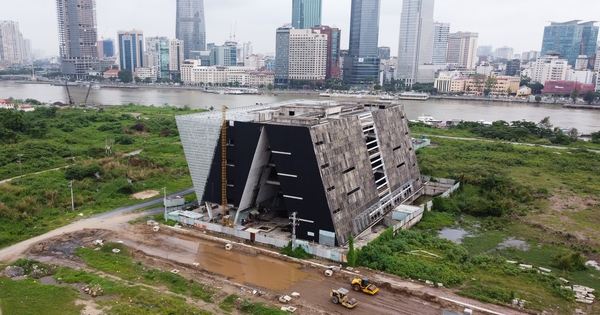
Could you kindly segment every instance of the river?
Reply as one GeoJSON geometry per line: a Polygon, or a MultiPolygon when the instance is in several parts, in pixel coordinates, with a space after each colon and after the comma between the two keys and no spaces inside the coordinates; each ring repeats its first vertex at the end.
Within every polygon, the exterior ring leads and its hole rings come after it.
{"type": "MultiPolygon", "coordinates": [[[[484,120],[489,121],[504,120],[509,122],[519,120],[539,122],[545,117],[549,117],[554,126],[565,128],[577,128],[579,132],[587,134],[600,130],[600,110],[564,109],[558,106],[528,103],[491,102],[487,101],[437,100],[431,99],[426,101],[403,101],[408,118],[415,119],[422,115],[430,115],[437,119],[442,120],[460,119],[470,121],[484,120]]],[[[192,108],[200,108],[207,109],[211,107],[218,108],[222,105],[226,105],[231,108],[251,105],[259,103],[269,103],[297,99],[319,99],[318,95],[301,93],[289,95],[229,95],[211,94],[196,90],[172,89],[125,89],[104,88],[97,90],[91,89],[87,104],[133,104],[162,106],[166,104],[174,106],[182,106],[187,105],[192,108]]],[[[44,102],[66,102],[68,98],[66,88],[62,86],[54,86],[46,84],[27,84],[5,81],[0,81],[0,98],[7,98],[12,97],[18,99],[32,98],[44,102]]],[[[75,103],[81,103],[85,98],[88,88],[74,86],[69,88],[75,103]]]]}

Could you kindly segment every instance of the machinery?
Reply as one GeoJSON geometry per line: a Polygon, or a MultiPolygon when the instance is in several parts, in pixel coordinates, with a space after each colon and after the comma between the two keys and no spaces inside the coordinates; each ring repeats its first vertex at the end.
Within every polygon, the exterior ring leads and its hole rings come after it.
{"type": "Polygon", "coordinates": [[[361,291],[372,295],[376,294],[379,290],[379,288],[374,285],[370,283],[369,279],[365,278],[354,278],[351,283],[352,286],[355,291],[361,291]]]}
{"type": "Polygon", "coordinates": [[[341,288],[340,288],[336,290],[332,289],[330,293],[331,301],[336,304],[340,304],[346,307],[346,308],[350,309],[354,308],[357,304],[358,303],[356,299],[354,298],[349,298],[348,295],[348,290],[341,288]]]}

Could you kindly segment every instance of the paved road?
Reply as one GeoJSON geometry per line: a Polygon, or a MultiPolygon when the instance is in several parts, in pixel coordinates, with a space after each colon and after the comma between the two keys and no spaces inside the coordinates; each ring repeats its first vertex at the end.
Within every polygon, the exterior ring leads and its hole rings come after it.
{"type": "MultiPolygon", "coordinates": [[[[143,216],[161,212],[162,208],[153,209],[145,212],[135,213],[131,213],[137,210],[162,203],[163,198],[161,197],[145,201],[138,204],[118,208],[111,211],[99,214],[80,220],[38,236],[29,239],[0,250],[0,262],[11,262],[19,258],[28,247],[42,240],[62,234],[81,230],[87,228],[93,228],[115,230],[120,228],[130,221],[143,216]]],[[[168,195],[169,197],[186,195],[195,191],[192,187],[168,195]]]]}
{"type": "MultiPolygon", "coordinates": [[[[528,143],[512,142],[507,142],[503,141],[486,139],[477,138],[455,137],[451,136],[429,135],[425,135],[430,138],[436,138],[434,137],[441,138],[458,140],[471,141],[480,141],[487,142],[502,143],[506,143],[514,145],[519,145],[533,147],[539,147],[552,149],[563,150],[576,150],[580,148],[574,148],[561,146],[541,145],[528,143]]],[[[600,150],[586,149],[587,151],[596,153],[600,154],[600,150]]]]}

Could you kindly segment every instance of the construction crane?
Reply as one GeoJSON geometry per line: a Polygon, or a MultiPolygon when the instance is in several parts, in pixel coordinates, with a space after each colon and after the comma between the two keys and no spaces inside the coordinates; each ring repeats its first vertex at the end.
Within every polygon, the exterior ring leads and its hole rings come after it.
{"type": "Polygon", "coordinates": [[[65,81],[65,86],[68,94],[69,100],[69,105],[74,106],[72,105],[76,105],[75,104],[71,95],[68,85],[68,81],[65,81]]]}
{"type": "Polygon", "coordinates": [[[224,104],[222,107],[222,128],[221,132],[222,160],[222,186],[222,225],[227,226],[230,224],[227,209],[227,180],[226,176],[227,164],[227,158],[226,154],[227,140],[226,138],[227,134],[227,129],[226,112],[227,108],[224,104]]]}

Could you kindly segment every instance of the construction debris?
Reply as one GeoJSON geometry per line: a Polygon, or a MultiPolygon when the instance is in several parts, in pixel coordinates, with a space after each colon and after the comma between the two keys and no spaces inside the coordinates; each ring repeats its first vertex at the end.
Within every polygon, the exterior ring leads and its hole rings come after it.
{"type": "Polygon", "coordinates": [[[121,250],[117,248],[115,248],[111,250],[113,251],[111,252],[115,253],[119,253],[121,250]]]}
{"type": "Polygon", "coordinates": [[[8,266],[4,271],[4,273],[7,277],[12,278],[22,276],[24,275],[24,269],[20,267],[16,266],[8,266]]]}
{"type": "Polygon", "coordinates": [[[595,289],[584,286],[578,285],[573,285],[572,289],[575,293],[575,297],[577,302],[589,304],[593,303],[595,299],[595,297],[592,293],[596,290],[595,289]]]}
{"type": "Polygon", "coordinates": [[[293,298],[287,295],[284,295],[279,298],[279,300],[280,302],[285,303],[289,303],[292,299],[293,298]]]}

